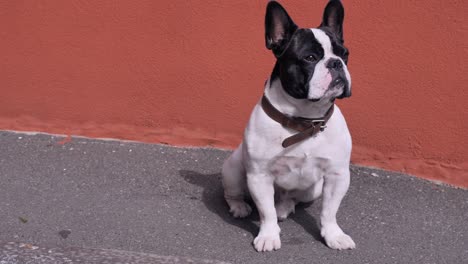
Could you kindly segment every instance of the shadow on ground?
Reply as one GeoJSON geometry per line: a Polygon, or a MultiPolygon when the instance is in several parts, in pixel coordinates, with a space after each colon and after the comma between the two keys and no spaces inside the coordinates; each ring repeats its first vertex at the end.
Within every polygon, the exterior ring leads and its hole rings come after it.
{"type": "MultiPolygon", "coordinates": [[[[229,213],[227,205],[224,200],[221,182],[221,173],[209,174],[204,174],[189,170],[180,170],[179,173],[182,178],[189,183],[203,188],[202,198],[201,200],[208,209],[228,224],[236,226],[250,233],[255,237],[259,230],[259,217],[258,212],[251,200],[247,200],[253,209],[252,214],[245,218],[241,219],[236,219],[229,213]],[[211,191],[216,188],[216,192],[211,191]]],[[[317,221],[305,209],[311,205],[309,204],[300,204],[296,206],[296,212],[287,218],[291,219],[301,226],[318,241],[324,243],[324,241],[320,234],[317,221]]]]}
{"type": "MultiPolygon", "coordinates": [[[[194,171],[186,170],[180,170],[179,173],[182,178],[189,183],[203,188],[202,196],[201,200],[208,210],[212,212],[228,224],[236,226],[248,232],[254,236],[258,233],[259,228],[257,224],[259,219],[258,212],[254,209],[251,215],[243,219],[238,219],[234,218],[229,214],[228,207],[224,200],[221,182],[221,173],[211,174],[202,174],[194,171]],[[217,190],[214,192],[211,190],[217,190]]],[[[251,203],[252,208],[256,208],[251,203]]]]}

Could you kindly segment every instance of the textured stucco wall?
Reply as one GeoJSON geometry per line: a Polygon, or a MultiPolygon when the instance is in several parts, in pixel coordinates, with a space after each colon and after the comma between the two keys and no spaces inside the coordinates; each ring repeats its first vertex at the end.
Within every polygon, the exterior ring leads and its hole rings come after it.
{"type": "MultiPolygon", "coordinates": [[[[264,81],[271,70],[274,58],[264,47],[263,24],[266,1],[58,1],[18,1],[0,1],[0,129],[29,130],[100,137],[108,137],[186,145],[207,145],[233,147],[240,142],[242,132],[251,110],[261,94],[264,81]]],[[[468,40],[467,1],[460,0],[392,1],[344,1],[346,11],[345,38],[351,52],[350,67],[353,79],[353,96],[348,100],[339,102],[348,122],[354,141],[353,162],[401,171],[468,187],[468,144],[466,135],[468,131],[467,82],[468,40]]],[[[283,4],[300,26],[318,26],[325,1],[284,1],[283,4]]]]}

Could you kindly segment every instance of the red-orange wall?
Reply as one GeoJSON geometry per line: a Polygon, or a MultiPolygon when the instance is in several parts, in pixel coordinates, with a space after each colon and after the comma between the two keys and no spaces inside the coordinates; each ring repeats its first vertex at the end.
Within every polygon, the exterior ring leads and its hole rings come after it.
{"type": "MultiPolygon", "coordinates": [[[[239,143],[243,129],[252,108],[262,93],[263,84],[272,67],[274,58],[264,47],[263,26],[266,1],[239,0],[233,1],[142,1],[108,1],[17,0],[0,2],[0,129],[28,130],[99,137],[109,137],[184,145],[207,145],[233,147],[239,143]]],[[[345,40],[351,51],[350,68],[353,79],[353,97],[339,103],[347,119],[354,141],[353,162],[401,171],[462,186],[468,186],[468,106],[467,64],[468,60],[468,0],[433,0],[415,1],[401,0],[345,1],[345,40]]],[[[283,4],[298,24],[305,27],[313,27],[319,24],[325,0],[283,0],[283,4]]]]}

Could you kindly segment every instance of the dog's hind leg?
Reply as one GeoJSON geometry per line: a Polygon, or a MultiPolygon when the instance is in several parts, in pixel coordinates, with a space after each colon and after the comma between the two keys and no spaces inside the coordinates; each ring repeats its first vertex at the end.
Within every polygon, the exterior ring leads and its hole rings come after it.
{"type": "Polygon", "coordinates": [[[293,197],[291,197],[289,193],[287,191],[281,190],[274,190],[278,193],[276,201],[275,206],[276,211],[278,220],[281,221],[285,220],[289,215],[290,214],[295,212],[295,208],[296,202],[293,197]]]}
{"type": "Polygon", "coordinates": [[[230,212],[234,217],[238,218],[242,218],[247,216],[251,213],[252,209],[244,200],[247,191],[246,174],[245,169],[242,162],[242,145],[240,145],[233,153],[224,163],[222,169],[222,182],[224,190],[224,197],[230,208],[230,212]]]}
{"type": "Polygon", "coordinates": [[[278,198],[275,206],[277,213],[278,220],[281,221],[285,220],[290,214],[295,212],[295,206],[299,203],[308,203],[312,202],[318,198],[319,198],[322,193],[323,183],[323,179],[316,183],[311,187],[305,190],[298,190],[290,192],[283,191],[279,191],[278,198]]]}

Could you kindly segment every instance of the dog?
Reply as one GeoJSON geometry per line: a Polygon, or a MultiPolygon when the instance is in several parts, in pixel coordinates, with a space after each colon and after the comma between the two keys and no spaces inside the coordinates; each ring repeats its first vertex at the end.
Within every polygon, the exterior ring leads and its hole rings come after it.
{"type": "Polygon", "coordinates": [[[267,49],[271,50],[276,58],[276,63],[271,75],[266,82],[263,97],[254,108],[244,132],[243,142],[239,146],[224,163],[222,169],[222,180],[225,199],[233,216],[239,218],[248,216],[253,209],[243,200],[250,196],[258,210],[260,218],[260,230],[253,242],[254,248],[259,252],[277,250],[281,247],[279,220],[285,220],[295,209],[295,204],[311,202],[321,196],[323,200],[320,217],[320,232],[327,246],[333,249],[343,250],[355,248],[355,243],[338,225],[336,215],[341,202],[347,191],[350,183],[350,173],[349,169],[352,141],[346,122],[340,110],[334,103],[336,99],[351,97],[351,78],[347,67],[349,50],[344,46],[343,33],[344,7],[339,0],[330,0],[325,8],[321,25],[317,28],[301,28],[296,25],[286,11],[278,2],[272,1],[267,4],[265,20],[265,40],[267,49]]]}

